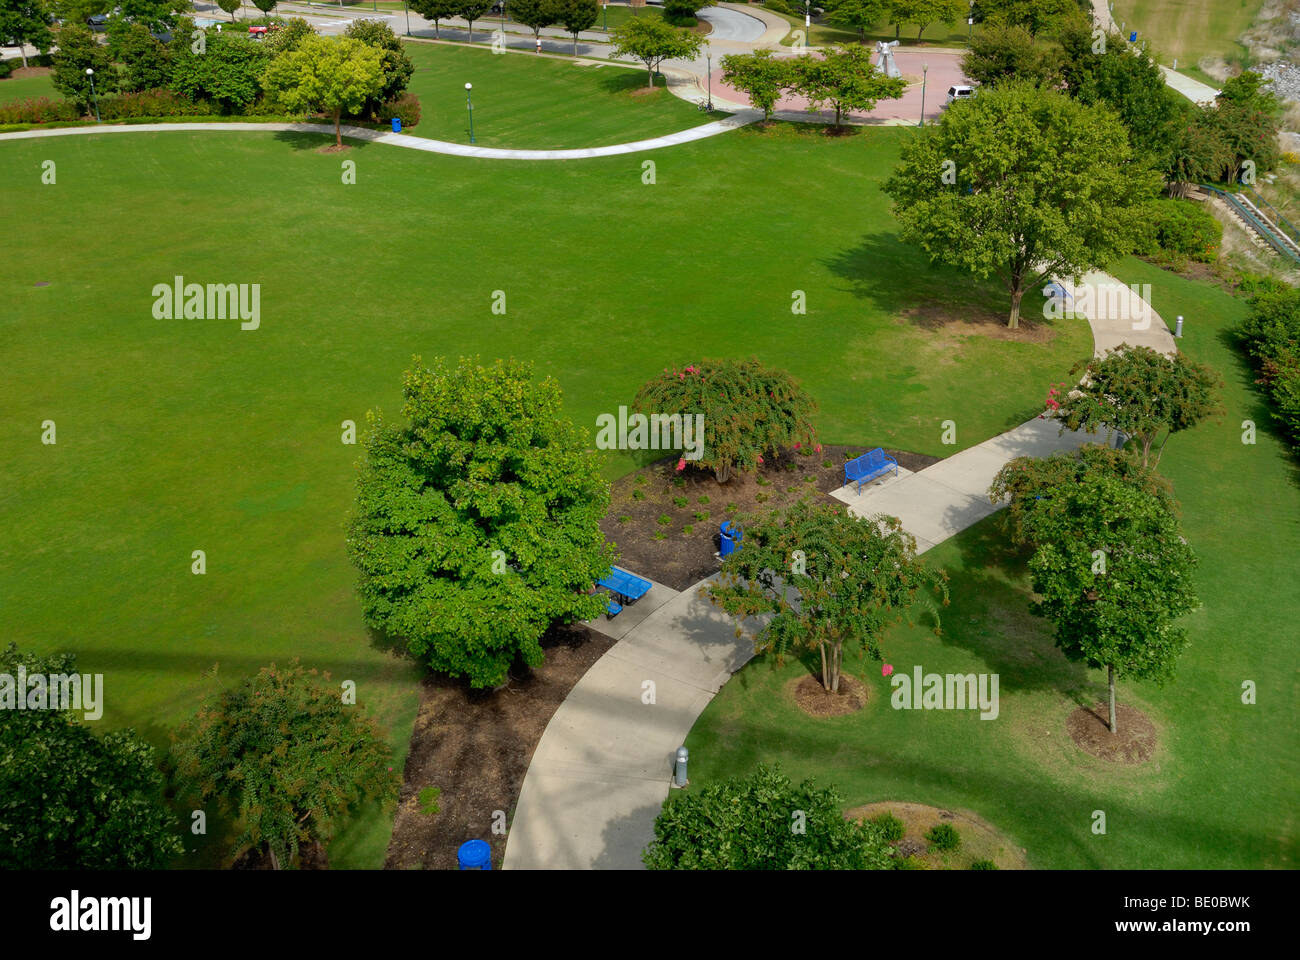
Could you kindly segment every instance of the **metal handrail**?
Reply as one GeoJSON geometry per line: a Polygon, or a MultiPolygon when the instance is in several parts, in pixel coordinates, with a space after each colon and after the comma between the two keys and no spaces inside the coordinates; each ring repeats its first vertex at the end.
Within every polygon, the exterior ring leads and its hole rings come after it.
{"type": "Polygon", "coordinates": [[[1258,202],[1263,204],[1274,216],[1271,217],[1275,223],[1279,223],[1290,229],[1289,236],[1300,244],[1300,229],[1298,229],[1285,218],[1277,208],[1264,198],[1252,187],[1250,191],[1253,196],[1258,202]]]}
{"type": "Polygon", "coordinates": [[[1278,232],[1259,219],[1234,195],[1219,188],[1204,184],[1199,184],[1201,189],[1218,196],[1226,202],[1256,229],[1259,234],[1279,253],[1296,263],[1300,265],[1300,255],[1290,246],[1279,238],[1278,232]]]}

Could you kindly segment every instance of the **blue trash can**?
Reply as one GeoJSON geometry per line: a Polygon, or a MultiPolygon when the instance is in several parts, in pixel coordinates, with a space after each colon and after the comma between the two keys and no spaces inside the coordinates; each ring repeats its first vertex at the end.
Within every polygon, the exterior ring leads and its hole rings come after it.
{"type": "Polygon", "coordinates": [[[395,117],[391,119],[392,132],[399,133],[402,131],[401,118],[395,117]]]}
{"type": "Polygon", "coordinates": [[[458,849],[458,862],[460,870],[491,870],[491,850],[489,844],[479,839],[474,839],[463,843],[458,849]]]}
{"type": "Polygon", "coordinates": [[[731,527],[731,521],[724,521],[720,526],[720,556],[725,558],[740,547],[743,533],[740,529],[731,527]]]}

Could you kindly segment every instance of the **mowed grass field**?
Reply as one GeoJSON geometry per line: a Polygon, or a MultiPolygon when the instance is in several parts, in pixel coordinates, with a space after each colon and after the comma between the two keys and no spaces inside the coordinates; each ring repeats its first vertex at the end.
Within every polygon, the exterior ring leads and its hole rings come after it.
{"type": "MultiPolygon", "coordinates": [[[[0,200],[22,213],[22,237],[0,261],[0,362],[7,373],[0,433],[0,638],[33,650],[74,650],[83,670],[107,675],[105,728],[132,724],[161,749],[206,691],[292,657],[357,685],[359,701],[385,725],[400,770],[417,702],[417,668],[367,637],[343,543],[360,447],[341,443],[343,420],[363,426],[368,409],[399,415],[401,375],[413,356],[518,356],[561,383],[569,417],[590,429],[663,367],[704,357],[753,356],[793,372],[820,403],[821,439],[945,453],[941,422],[954,418],[962,448],[1035,415],[1044,390],[1092,347],[1085,323],[1063,321],[1026,343],[997,339],[1005,295],[902,248],[880,187],[908,130],[882,129],[830,140],[814,130],[779,127],[766,133],[747,129],[665,152],[576,162],[481,162],[375,145],[324,155],[328,137],[226,132],[88,135],[0,143],[0,200]],[[242,332],[238,320],[155,319],[152,288],[180,275],[188,282],[260,284],[260,329],[242,332]],[[789,169],[802,170],[807,189],[781,188],[789,169]],[[192,551],[206,551],[206,575],[191,574],[192,551]],[[41,444],[43,421],[56,422],[57,445],[41,444]],[[41,185],[44,161],[56,162],[57,183],[41,185]],[[794,292],[806,295],[807,315],[791,314],[794,292]],[[355,161],[356,184],[343,183],[343,161],[355,161]],[[656,163],[655,183],[643,183],[644,160],[656,163]]],[[[372,811],[330,851],[335,866],[379,866],[389,832],[387,815],[372,811]]],[[[608,453],[605,468],[612,478],[657,454],[608,453]]],[[[223,850],[206,849],[188,862],[213,863],[223,850]]]]}
{"type": "Polygon", "coordinates": [[[722,117],[725,113],[706,114],[668,92],[662,85],[650,93],[644,70],[597,63],[582,65],[571,60],[517,52],[493,54],[485,50],[449,44],[406,43],[406,50],[416,67],[407,89],[420,98],[422,113],[420,125],[405,131],[415,136],[469,143],[469,118],[464,85],[472,82],[474,135],[477,145],[542,149],[598,146],[645,139],[672,133],[722,117]]]}
{"type": "Polygon", "coordinates": [[[1113,15],[1117,26],[1123,23],[1125,34],[1137,30],[1140,40],[1148,40],[1163,64],[1171,64],[1175,57],[1179,62],[1178,69],[1195,68],[1203,57],[1220,58],[1236,64],[1247,52],[1236,40],[1247,29],[1263,7],[1263,0],[1113,0],[1113,15]]]}
{"type": "Polygon", "coordinates": [[[996,515],[927,553],[927,561],[949,572],[952,604],[941,611],[943,635],[935,638],[930,623],[892,630],[882,645],[886,662],[909,677],[916,664],[933,673],[998,673],[1001,714],[983,721],[975,711],[894,711],[880,665],[846,657],[846,666],[866,679],[872,698],[862,712],[837,719],[811,719],[790,702],[783,685],[807,669],[796,661],[780,669],[757,659],[733,677],[705,711],[687,740],[696,782],[749,772],[759,762],[778,762],[795,779],[811,776],[840,788],[848,806],[884,801],[913,802],[976,812],[1012,837],[1035,868],[1295,868],[1298,850],[1295,799],[1300,787],[1297,729],[1296,623],[1300,620],[1300,594],[1294,589],[1300,546],[1300,489],[1294,458],[1275,434],[1250,370],[1223,334],[1244,312],[1243,304],[1214,287],[1191,283],[1131,259],[1116,272],[1124,283],[1152,283],[1154,305],[1164,318],[1184,314],[1189,320],[1180,350],[1218,370],[1226,381],[1224,418],[1169,441],[1161,466],[1181,502],[1185,534],[1200,559],[1196,580],[1203,607],[1185,619],[1192,643],[1179,662],[1177,680],[1164,688],[1121,680],[1119,701],[1141,708],[1158,728],[1159,746],[1151,762],[1133,767],[1102,762],[1076,748],[1065,730],[1066,718],[1078,706],[1105,698],[1105,673],[1067,662],[1053,644],[1050,624],[1027,613],[1030,591],[1024,556],[1009,552],[996,515]],[[1243,445],[1241,423],[1249,418],[1259,426],[1258,443],[1243,445]],[[1256,704],[1242,704],[1242,684],[1257,684],[1256,704]],[[1106,813],[1106,835],[1091,832],[1097,809],[1106,813]]]}
{"type": "Polygon", "coordinates": [[[18,77],[10,76],[0,81],[0,103],[30,98],[47,97],[51,99],[63,99],[61,94],[55,89],[50,75],[48,71],[40,74],[18,77]]]}

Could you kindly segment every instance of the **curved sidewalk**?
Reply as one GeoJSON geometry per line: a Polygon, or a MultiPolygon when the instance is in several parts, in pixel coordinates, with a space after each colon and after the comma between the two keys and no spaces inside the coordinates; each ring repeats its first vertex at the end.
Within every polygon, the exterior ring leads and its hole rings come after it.
{"type": "MultiPolygon", "coordinates": [[[[761,118],[761,112],[746,110],[727,118],[655,138],[600,147],[550,150],[531,150],[479,147],[345,125],[341,129],[342,137],[452,156],[485,159],[520,160],[568,160],[610,156],[649,151],[709,138],[755,121],[761,118]]],[[[49,137],[136,132],[202,132],[259,131],[334,134],[333,126],[326,124],[298,123],[278,123],[215,122],[203,123],[120,124],[19,131],[0,134],[0,141],[49,137]]]]}
{"type": "MultiPolygon", "coordinates": [[[[753,656],[752,640],[736,637],[734,622],[700,595],[705,580],[656,608],[601,657],[577,683],[551,719],[533,755],[511,821],[503,865],[507,869],[637,869],[642,849],[653,839],[653,823],[669,793],[673,751],[682,744],[704,708],[730,676],[753,656]]],[[[1078,446],[1089,437],[1078,433],[1059,436],[1056,422],[1036,419],[918,472],[867,488],[861,497],[849,496],[850,512],[861,515],[885,512],[898,516],[926,550],[999,509],[988,501],[987,491],[993,476],[1008,459],[1078,446]]],[[[1172,353],[1177,349],[1167,326],[1143,300],[1125,300],[1112,317],[1088,315],[1097,354],[1126,342],[1172,353]]],[[[1087,285],[1120,284],[1112,277],[1096,271],[1083,277],[1079,286],[1061,281],[1076,301],[1087,285]]]]}

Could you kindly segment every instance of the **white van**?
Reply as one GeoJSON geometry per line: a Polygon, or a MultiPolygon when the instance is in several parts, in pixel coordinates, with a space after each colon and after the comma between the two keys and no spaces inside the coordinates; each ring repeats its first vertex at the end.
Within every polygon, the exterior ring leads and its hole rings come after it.
{"type": "Polygon", "coordinates": [[[960,100],[968,99],[974,96],[975,91],[973,87],[968,85],[954,85],[949,88],[945,105],[946,106],[960,100]]]}

